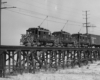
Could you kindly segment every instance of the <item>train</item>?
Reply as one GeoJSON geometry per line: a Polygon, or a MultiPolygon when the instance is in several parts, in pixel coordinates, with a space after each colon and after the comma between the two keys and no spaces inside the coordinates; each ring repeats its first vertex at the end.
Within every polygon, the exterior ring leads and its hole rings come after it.
{"type": "Polygon", "coordinates": [[[36,28],[29,28],[26,30],[26,34],[22,34],[21,37],[20,41],[20,45],[27,46],[31,46],[36,47],[40,46],[41,47],[98,47],[100,44],[100,35],[89,34],[85,34],[79,33],[79,32],[75,34],[71,34],[68,32],[62,30],[58,31],[55,31],[51,33],[51,31],[47,29],[43,28],[39,26],[36,28]]]}

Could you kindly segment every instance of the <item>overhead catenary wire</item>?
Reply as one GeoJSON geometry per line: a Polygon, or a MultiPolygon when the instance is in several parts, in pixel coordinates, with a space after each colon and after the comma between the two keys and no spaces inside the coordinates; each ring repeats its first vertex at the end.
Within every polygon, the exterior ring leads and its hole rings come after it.
{"type": "MultiPolygon", "coordinates": [[[[34,6],[44,10],[44,9],[46,10],[48,10],[42,7],[37,6],[26,2],[19,0],[18,1],[25,4],[26,4],[30,6],[34,6]]],[[[80,23],[82,22],[78,22],[70,20],[72,22],[80,23]]],[[[64,15],[68,15],[66,14],[64,14],[63,12],[64,15]]],[[[58,14],[59,14],[59,13],[58,12],[58,14]]],[[[75,17],[75,16],[74,15],[74,17],[75,17]]],[[[61,13],[61,14],[62,14],[62,13],[61,13]]]]}
{"type": "MultiPolygon", "coordinates": [[[[6,10],[9,11],[14,12],[19,14],[32,17],[43,20],[44,19],[36,16],[34,16],[27,14],[16,11],[12,10],[6,10]]],[[[64,22],[55,21],[51,20],[47,20],[49,21],[59,23],[64,24],[64,22]]]]}
{"type": "MultiPolygon", "coordinates": [[[[40,13],[38,12],[25,9],[17,7],[19,9],[27,11],[33,12],[40,15],[47,16],[47,14],[40,13]]],[[[53,17],[55,16],[48,15],[48,17],[50,17],[61,20],[66,21],[67,19],[60,18],[58,17],[53,17]]],[[[81,22],[77,22],[75,21],[69,20],[69,22],[80,23],[81,25],[81,22]]]]}
{"type": "MultiPolygon", "coordinates": [[[[44,19],[36,16],[34,16],[27,14],[16,11],[12,10],[8,10],[7,8],[7,11],[9,11],[17,13],[23,15],[32,17],[43,20],[44,19]]],[[[65,24],[65,22],[62,22],[51,20],[48,19],[48,21],[61,24],[65,24]]],[[[80,26],[82,25],[70,24],[68,25],[73,25],[80,26]]]]}
{"type": "Polygon", "coordinates": [[[1,5],[6,3],[8,2],[1,2],[1,5]]]}
{"type": "MultiPolygon", "coordinates": [[[[17,9],[27,11],[28,11],[35,14],[35,13],[39,15],[46,16],[57,19],[65,21],[67,21],[67,20],[68,19],[64,19],[62,18],[56,17],[49,15],[41,13],[34,11],[22,8],[18,7],[15,8],[17,9]]],[[[69,22],[73,23],[72,22],[74,23],[81,24],[80,22],[72,21],[73,20],[68,20],[69,22]]],[[[10,6],[12,6],[11,4],[10,6]]],[[[8,4],[8,6],[9,6],[9,5],[8,4]]]]}

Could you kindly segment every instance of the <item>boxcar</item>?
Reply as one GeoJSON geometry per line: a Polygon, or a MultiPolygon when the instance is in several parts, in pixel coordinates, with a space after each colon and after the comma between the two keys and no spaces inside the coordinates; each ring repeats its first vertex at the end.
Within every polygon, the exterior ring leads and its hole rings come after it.
{"type": "Polygon", "coordinates": [[[90,40],[91,45],[100,45],[100,35],[89,34],[90,40]]]}

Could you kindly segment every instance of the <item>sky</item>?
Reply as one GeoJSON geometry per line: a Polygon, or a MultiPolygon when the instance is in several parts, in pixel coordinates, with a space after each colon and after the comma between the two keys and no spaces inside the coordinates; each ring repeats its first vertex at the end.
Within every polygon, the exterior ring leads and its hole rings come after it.
{"type": "Polygon", "coordinates": [[[27,29],[31,27],[38,27],[39,25],[44,28],[48,29],[52,32],[61,30],[64,26],[64,31],[71,33],[71,34],[80,32],[81,33],[86,33],[86,30],[83,24],[84,23],[86,22],[85,17],[86,19],[86,12],[84,11],[87,11],[88,22],[90,23],[89,26],[96,26],[94,27],[90,27],[89,29],[89,33],[94,34],[100,35],[100,0],[2,0],[2,2],[8,2],[4,4],[2,4],[2,7],[11,7],[13,6],[17,8],[14,8],[2,9],[1,20],[1,44],[4,45],[20,45],[21,34],[25,34],[27,29]]]}

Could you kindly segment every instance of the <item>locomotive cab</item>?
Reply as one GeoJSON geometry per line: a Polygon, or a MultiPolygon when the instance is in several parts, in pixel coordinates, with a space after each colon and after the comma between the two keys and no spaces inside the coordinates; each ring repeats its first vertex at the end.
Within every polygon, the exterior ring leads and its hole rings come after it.
{"type": "Polygon", "coordinates": [[[57,46],[61,46],[68,47],[69,44],[72,44],[71,37],[70,33],[63,31],[55,31],[57,32],[53,32],[52,34],[55,38],[55,45],[57,46]]]}
{"type": "Polygon", "coordinates": [[[88,35],[79,33],[77,34],[72,34],[72,37],[75,38],[76,42],[75,46],[76,45],[78,47],[85,47],[89,45],[89,39],[88,35]]]}
{"type": "MultiPolygon", "coordinates": [[[[52,42],[51,38],[51,34],[49,30],[48,29],[44,29],[44,28],[39,27],[37,28],[30,28],[27,30],[26,31],[26,40],[27,38],[26,42],[22,42],[25,44],[23,45],[31,44],[31,46],[35,46],[33,45],[38,46],[43,46],[48,45],[46,44],[52,42]]],[[[25,39],[25,38],[24,37],[24,39],[25,39]]]]}

